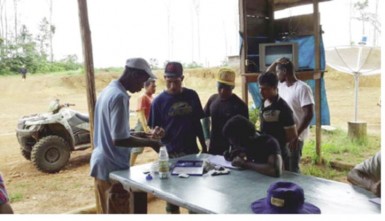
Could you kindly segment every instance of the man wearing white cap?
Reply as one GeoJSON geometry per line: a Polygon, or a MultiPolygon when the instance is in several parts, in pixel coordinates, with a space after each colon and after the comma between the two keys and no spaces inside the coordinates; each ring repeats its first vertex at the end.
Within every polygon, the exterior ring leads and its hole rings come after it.
{"type": "Polygon", "coordinates": [[[210,97],[204,109],[206,117],[203,121],[203,125],[205,137],[206,140],[210,140],[208,147],[209,147],[208,152],[214,155],[223,155],[223,153],[229,149],[229,144],[222,134],[222,129],[226,122],[232,117],[237,115],[241,115],[248,119],[249,118],[248,109],[247,105],[235,94],[232,93],[235,85],[235,72],[232,70],[227,68],[223,68],[219,70],[217,78],[217,88],[218,92],[210,97]],[[211,134],[209,130],[210,118],[211,116],[211,134]]]}
{"type": "Polygon", "coordinates": [[[161,136],[162,130],[158,128],[150,135],[141,134],[142,137],[130,134],[129,120],[129,101],[130,97],[127,93],[127,91],[132,93],[139,92],[142,88],[145,81],[149,78],[156,78],[152,72],[148,63],[143,58],[133,58],[126,61],[125,70],[119,79],[113,81],[102,91],[97,100],[95,108],[94,119],[94,149],[91,156],[90,165],[91,170],[90,175],[95,178],[95,191],[96,197],[97,213],[129,213],[129,193],[123,189],[122,184],[112,184],[109,180],[109,173],[118,170],[124,170],[130,168],[129,157],[131,147],[146,146],[151,146],[157,152],[161,144],[158,139],[152,139],[157,136],[161,136]]]}

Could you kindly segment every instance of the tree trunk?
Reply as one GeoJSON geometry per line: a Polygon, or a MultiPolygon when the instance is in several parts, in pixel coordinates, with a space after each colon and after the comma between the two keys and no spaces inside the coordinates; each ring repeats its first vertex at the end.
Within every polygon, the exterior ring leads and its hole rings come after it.
{"type": "Polygon", "coordinates": [[[52,64],[53,60],[53,49],[52,40],[53,36],[52,29],[52,21],[53,7],[52,7],[53,5],[52,0],[50,0],[49,5],[49,24],[50,30],[49,34],[50,48],[50,61],[52,64]]]}
{"type": "Polygon", "coordinates": [[[96,100],[96,98],[94,72],[93,57],[92,48],[91,33],[89,23],[88,15],[87,0],[78,0],[79,14],[80,29],[82,41],[84,61],[84,65],[86,74],[87,95],[88,107],[89,117],[90,129],[91,143],[92,149],[94,146],[93,142],[94,120],[94,111],[96,100]]]}
{"type": "Polygon", "coordinates": [[[15,37],[14,35],[15,39],[15,44],[19,43],[17,42],[18,34],[18,13],[17,15],[18,11],[18,0],[15,0],[13,1],[14,5],[14,31],[15,37]]]}
{"type": "Polygon", "coordinates": [[[348,122],[348,136],[353,139],[362,139],[366,138],[367,134],[367,123],[365,122],[348,122]]]}

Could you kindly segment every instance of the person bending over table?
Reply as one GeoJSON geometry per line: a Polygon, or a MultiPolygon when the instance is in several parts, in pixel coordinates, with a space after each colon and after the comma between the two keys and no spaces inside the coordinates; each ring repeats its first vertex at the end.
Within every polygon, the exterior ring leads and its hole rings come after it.
{"type": "Polygon", "coordinates": [[[265,175],[275,177],[280,177],[282,173],[282,160],[280,146],[277,140],[273,137],[265,134],[261,135],[257,133],[254,124],[244,117],[240,115],[236,115],[228,120],[224,126],[223,131],[223,136],[227,138],[231,146],[231,150],[225,154],[226,160],[231,161],[233,166],[242,167],[240,168],[250,169],[265,175]]]}
{"type": "Polygon", "coordinates": [[[354,185],[356,185],[364,188],[372,192],[377,196],[381,197],[381,152],[379,151],[372,157],[355,166],[352,170],[348,173],[347,180],[354,185]]]}

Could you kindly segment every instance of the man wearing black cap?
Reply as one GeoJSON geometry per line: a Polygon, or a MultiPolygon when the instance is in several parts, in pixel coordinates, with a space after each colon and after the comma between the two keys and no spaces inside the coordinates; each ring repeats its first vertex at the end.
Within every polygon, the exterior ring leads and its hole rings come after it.
{"type": "MultiPolygon", "coordinates": [[[[166,146],[170,158],[173,158],[185,155],[198,153],[199,151],[196,139],[198,136],[202,148],[202,152],[207,152],[207,148],[204,140],[202,128],[199,120],[204,117],[204,114],[198,94],[193,90],[181,86],[184,78],[182,65],[178,62],[169,62],[165,68],[164,78],[166,83],[166,90],[153,100],[151,107],[148,124],[152,128],[157,126],[165,129],[165,135],[162,139],[162,141],[166,146]]],[[[169,204],[168,204],[166,209],[168,213],[179,213],[179,207],[169,204]]]]}
{"type": "Polygon", "coordinates": [[[152,134],[142,138],[129,133],[130,129],[127,119],[129,119],[129,101],[130,97],[127,93],[127,91],[132,93],[139,92],[142,88],[145,81],[150,77],[155,78],[148,63],[143,58],[133,58],[127,60],[124,72],[119,79],[113,81],[102,91],[97,100],[95,108],[94,119],[94,149],[92,153],[90,162],[91,176],[95,178],[95,191],[96,197],[97,213],[129,213],[129,193],[123,189],[122,184],[112,184],[109,180],[109,173],[113,171],[129,169],[130,165],[129,161],[130,151],[130,147],[147,146],[152,146],[157,152],[161,144],[159,140],[150,138],[151,137],[161,136],[161,129],[157,128],[152,134]]]}

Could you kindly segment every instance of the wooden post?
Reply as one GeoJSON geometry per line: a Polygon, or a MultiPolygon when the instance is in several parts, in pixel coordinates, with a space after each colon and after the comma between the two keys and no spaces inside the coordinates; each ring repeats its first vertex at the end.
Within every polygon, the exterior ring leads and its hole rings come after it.
{"type": "Polygon", "coordinates": [[[275,42],[274,29],[275,29],[274,26],[275,21],[274,14],[275,9],[274,8],[274,0],[268,0],[268,6],[267,4],[268,10],[267,8],[268,12],[269,21],[268,24],[268,32],[269,42],[275,42]]]}
{"type": "MultiPolygon", "coordinates": [[[[318,162],[316,163],[320,163],[322,162],[321,149],[321,78],[319,78],[315,80],[315,103],[316,125],[316,153],[318,157],[318,162]]],[[[314,53],[315,65],[314,69],[319,71],[321,69],[320,66],[320,22],[319,5],[318,0],[313,0],[313,4],[314,26],[314,53]]]]}
{"type": "Polygon", "coordinates": [[[130,190],[131,191],[129,191],[131,195],[130,198],[130,213],[133,214],[147,214],[148,210],[147,208],[148,204],[147,198],[147,194],[146,192],[130,190]]]}
{"type": "Polygon", "coordinates": [[[245,18],[246,20],[246,14],[245,16],[246,8],[245,10],[246,5],[245,0],[239,0],[239,13],[240,17],[239,22],[240,22],[239,27],[242,39],[242,46],[240,56],[240,64],[241,84],[241,89],[242,99],[246,102],[244,103],[248,104],[248,87],[246,79],[243,75],[245,72],[246,59],[247,59],[246,55],[247,51],[246,49],[247,45],[247,37],[246,39],[247,34],[247,30],[246,23],[245,18]]]}
{"type": "Polygon", "coordinates": [[[367,123],[362,121],[349,121],[348,124],[348,136],[352,139],[365,139],[367,136],[367,123]]]}
{"type": "Polygon", "coordinates": [[[92,149],[94,147],[93,142],[94,120],[94,111],[96,100],[95,89],[94,70],[93,61],[92,46],[90,30],[88,17],[87,0],[78,0],[79,14],[80,29],[81,33],[83,54],[84,58],[84,65],[86,74],[85,76],[87,95],[88,107],[90,127],[91,145],[92,149]]]}

